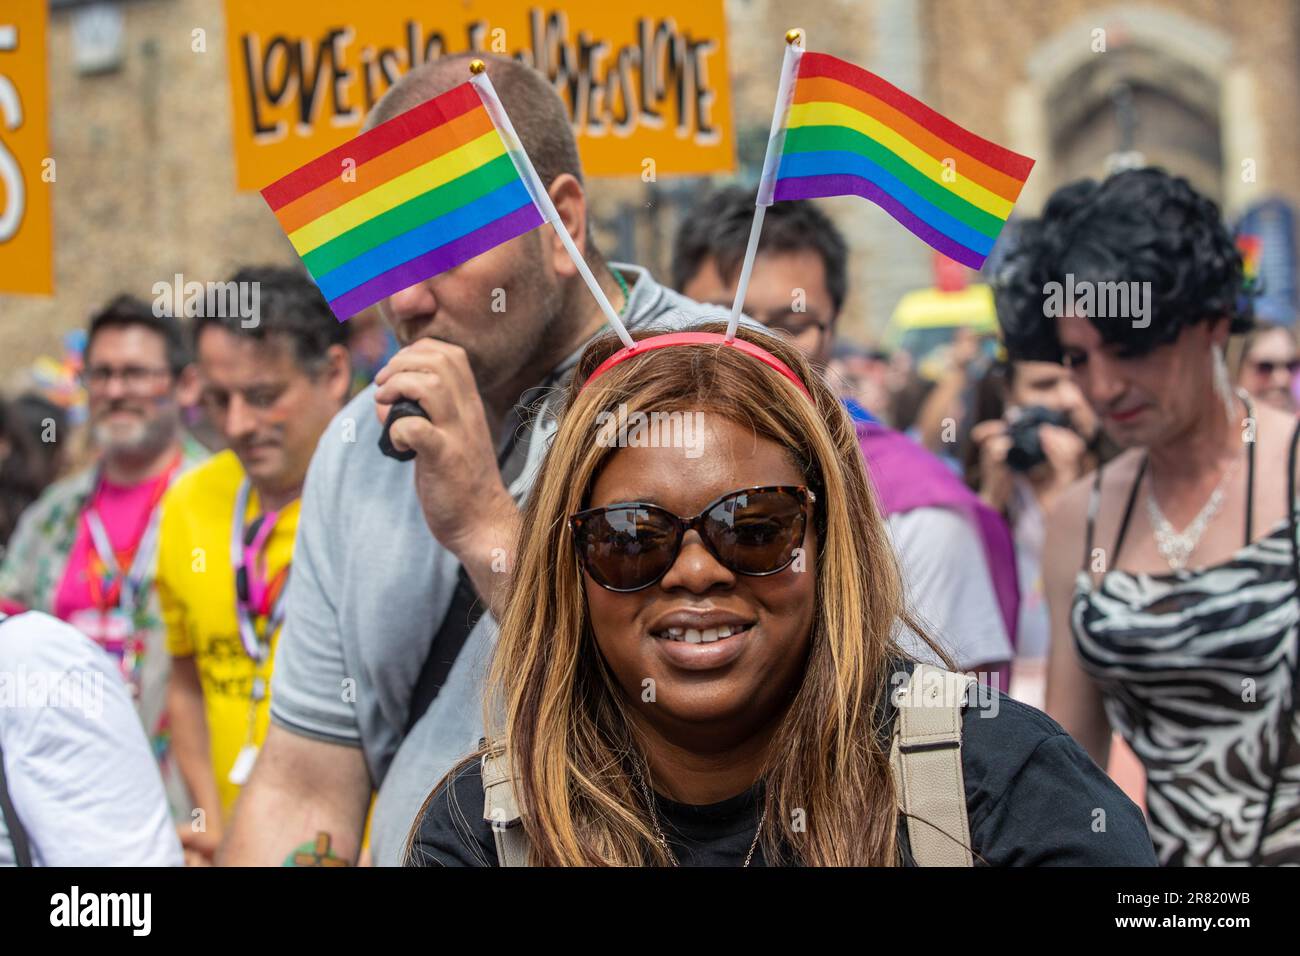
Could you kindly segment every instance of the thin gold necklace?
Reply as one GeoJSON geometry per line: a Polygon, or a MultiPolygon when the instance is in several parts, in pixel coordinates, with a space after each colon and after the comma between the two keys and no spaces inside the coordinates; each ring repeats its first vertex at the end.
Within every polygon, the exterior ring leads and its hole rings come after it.
{"type": "MultiPolygon", "coordinates": [[[[652,824],[657,842],[664,851],[674,867],[679,867],[680,863],[667,841],[658,819],[656,803],[645,781],[644,775],[638,772],[637,779],[644,798],[650,810],[652,824]]],[[[767,813],[766,803],[759,821],[754,838],[741,868],[749,867],[761,836],[767,813]]]]}

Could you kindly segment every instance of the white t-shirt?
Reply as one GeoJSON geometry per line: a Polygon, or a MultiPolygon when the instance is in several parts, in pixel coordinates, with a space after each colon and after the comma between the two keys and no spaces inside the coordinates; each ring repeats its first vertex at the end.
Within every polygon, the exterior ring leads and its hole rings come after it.
{"type": "MultiPolygon", "coordinates": [[[[0,744],[7,787],[17,816],[27,834],[34,866],[182,866],[182,851],[169,811],[159,771],[117,665],[100,647],[71,626],[41,613],[30,612],[0,621],[0,744]]],[[[0,865],[14,865],[17,859],[7,826],[0,815],[0,865]]]]}
{"type": "MultiPolygon", "coordinates": [[[[979,532],[960,511],[941,507],[925,507],[887,516],[886,522],[899,557],[905,597],[912,612],[963,670],[971,670],[980,665],[1011,660],[1012,651],[979,532]]],[[[909,630],[900,627],[897,636],[902,647],[923,661],[938,663],[932,651],[909,630]]]]}

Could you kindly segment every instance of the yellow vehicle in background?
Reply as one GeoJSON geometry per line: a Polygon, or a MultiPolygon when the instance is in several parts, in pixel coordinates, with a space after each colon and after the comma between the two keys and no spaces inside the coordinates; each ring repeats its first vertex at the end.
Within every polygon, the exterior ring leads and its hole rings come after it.
{"type": "Polygon", "coordinates": [[[988,285],[975,284],[951,291],[935,288],[916,290],[903,295],[894,311],[885,334],[885,345],[891,352],[902,348],[912,356],[918,373],[925,378],[934,380],[943,372],[943,361],[949,345],[959,329],[970,329],[983,340],[986,351],[991,357],[997,346],[998,327],[992,289],[988,285]]]}

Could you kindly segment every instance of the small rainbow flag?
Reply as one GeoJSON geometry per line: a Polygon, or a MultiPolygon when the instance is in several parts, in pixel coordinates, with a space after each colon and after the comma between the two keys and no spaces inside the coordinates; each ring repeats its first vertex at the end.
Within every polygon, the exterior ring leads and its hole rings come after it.
{"type": "Polygon", "coordinates": [[[468,81],[385,122],[321,156],[263,189],[262,194],[340,322],[394,293],[447,270],[495,246],[541,225],[545,220],[475,85],[468,81]]]}
{"type": "Polygon", "coordinates": [[[797,64],[793,88],[781,94],[788,97],[784,125],[774,133],[769,149],[777,152],[764,169],[775,169],[773,200],[859,195],[875,203],[930,246],[975,270],[981,267],[1011,211],[1035,161],[971,133],[871,72],[829,55],[790,48],[786,65],[797,64]]]}

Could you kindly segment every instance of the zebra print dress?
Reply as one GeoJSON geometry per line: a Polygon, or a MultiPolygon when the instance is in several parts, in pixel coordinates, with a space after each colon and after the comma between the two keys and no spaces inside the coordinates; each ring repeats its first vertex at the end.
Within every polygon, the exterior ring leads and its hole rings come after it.
{"type": "MultiPolygon", "coordinates": [[[[1300,606],[1297,593],[1295,514],[1258,541],[1250,542],[1250,507],[1247,503],[1247,544],[1230,559],[1205,569],[1164,574],[1138,574],[1114,569],[1104,574],[1096,588],[1086,569],[1078,575],[1071,611],[1071,627],[1083,666],[1102,691],[1107,716],[1146,768],[1149,827],[1161,865],[1300,864],[1300,718],[1293,702],[1300,606]],[[1266,827],[1263,821],[1271,790],[1275,791],[1266,827]],[[1275,788],[1272,780],[1283,756],[1275,788]]],[[[1113,552],[1118,555],[1141,477],[1139,473],[1113,552]]],[[[1090,516],[1095,514],[1100,485],[1099,471],[1090,516]]],[[[1092,523],[1089,519],[1086,553],[1092,554],[1092,523]]],[[[1297,507],[1293,477],[1288,498],[1297,507]]],[[[1253,483],[1253,445],[1249,476],[1253,483]]]]}

